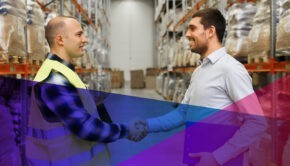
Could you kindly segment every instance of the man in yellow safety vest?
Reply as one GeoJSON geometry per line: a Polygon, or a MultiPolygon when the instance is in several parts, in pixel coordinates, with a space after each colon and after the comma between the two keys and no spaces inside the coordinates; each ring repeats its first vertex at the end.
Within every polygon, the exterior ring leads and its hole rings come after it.
{"type": "Polygon", "coordinates": [[[28,130],[26,141],[26,152],[28,165],[110,165],[109,154],[105,143],[111,142],[123,138],[134,140],[139,137],[144,137],[145,133],[136,129],[136,127],[130,127],[130,125],[114,123],[107,123],[99,119],[103,116],[98,114],[96,106],[85,85],[76,73],[71,61],[75,58],[81,57],[84,53],[84,46],[89,42],[85,36],[81,25],[75,18],[63,16],[59,16],[50,20],[47,25],[45,31],[45,35],[51,50],[38,72],[34,80],[36,82],[32,89],[32,95],[31,110],[29,115],[28,130]]]}

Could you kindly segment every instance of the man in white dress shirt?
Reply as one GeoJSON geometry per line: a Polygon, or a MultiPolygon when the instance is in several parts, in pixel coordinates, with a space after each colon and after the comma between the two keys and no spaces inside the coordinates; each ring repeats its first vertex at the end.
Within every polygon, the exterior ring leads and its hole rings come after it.
{"type": "Polygon", "coordinates": [[[261,108],[252,86],[252,80],[244,66],[227,53],[225,49],[222,45],[222,42],[226,26],[225,19],[219,10],[208,8],[195,13],[189,23],[187,29],[186,36],[189,41],[191,51],[201,55],[201,65],[192,73],[191,82],[187,90],[181,105],[176,109],[162,116],[141,121],[136,121],[136,125],[141,129],[142,124],[147,132],[158,132],[171,130],[183,124],[191,118],[197,121],[204,119],[211,119],[206,121],[207,122],[218,124],[239,124],[239,128],[229,140],[211,153],[209,152],[191,153],[189,157],[199,159],[198,166],[210,166],[223,165],[240,154],[244,152],[263,134],[267,127],[266,122],[263,117],[263,112],[261,108]],[[196,115],[197,111],[190,110],[197,106],[201,108],[209,108],[219,110],[225,113],[216,113],[209,116],[202,116],[196,115]]]}

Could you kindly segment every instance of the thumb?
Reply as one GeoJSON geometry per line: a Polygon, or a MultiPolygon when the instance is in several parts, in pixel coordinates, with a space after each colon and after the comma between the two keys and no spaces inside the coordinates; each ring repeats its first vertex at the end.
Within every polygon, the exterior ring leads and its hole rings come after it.
{"type": "Polygon", "coordinates": [[[189,153],[188,156],[192,158],[198,158],[202,157],[202,153],[189,153]]]}

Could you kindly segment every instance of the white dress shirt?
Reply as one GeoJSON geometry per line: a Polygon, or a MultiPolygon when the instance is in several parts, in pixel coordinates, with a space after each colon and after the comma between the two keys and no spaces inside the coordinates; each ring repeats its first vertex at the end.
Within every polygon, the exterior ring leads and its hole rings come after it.
{"type": "MultiPolygon", "coordinates": [[[[213,154],[218,163],[222,165],[246,150],[258,138],[262,135],[266,128],[266,123],[263,118],[263,113],[258,100],[252,88],[252,80],[244,66],[230,55],[226,53],[225,48],[220,48],[212,53],[203,60],[200,66],[196,68],[192,75],[190,84],[186,92],[181,106],[161,117],[153,118],[147,120],[149,132],[156,132],[170,130],[185,123],[188,118],[195,119],[194,115],[190,114],[188,109],[194,109],[194,106],[211,108],[221,110],[238,111],[244,115],[241,117],[236,114],[217,114],[209,117],[211,123],[224,124],[240,124],[241,126],[231,139],[222,146],[214,151],[213,154]]],[[[197,120],[201,120],[199,116],[197,120]]]]}

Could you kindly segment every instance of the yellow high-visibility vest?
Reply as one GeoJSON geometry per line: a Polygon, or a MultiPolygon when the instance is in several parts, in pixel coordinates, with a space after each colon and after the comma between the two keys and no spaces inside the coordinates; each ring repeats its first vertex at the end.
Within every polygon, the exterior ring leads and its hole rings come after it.
{"type": "MultiPolygon", "coordinates": [[[[49,122],[45,120],[40,111],[35,99],[34,90],[32,93],[31,108],[29,116],[28,129],[28,133],[26,137],[26,153],[28,165],[46,166],[50,166],[82,165],[98,165],[96,166],[110,165],[109,154],[106,144],[98,142],[92,142],[81,139],[74,135],[66,128],[62,122],[49,122]]],[[[85,108],[91,115],[95,114],[96,108],[93,100],[86,89],[86,87],[77,74],[65,65],[57,61],[46,59],[39,70],[34,80],[38,82],[44,81],[48,77],[51,72],[56,71],[64,75],[72,85],[78,88],[78,92],[85,108]]]]}

